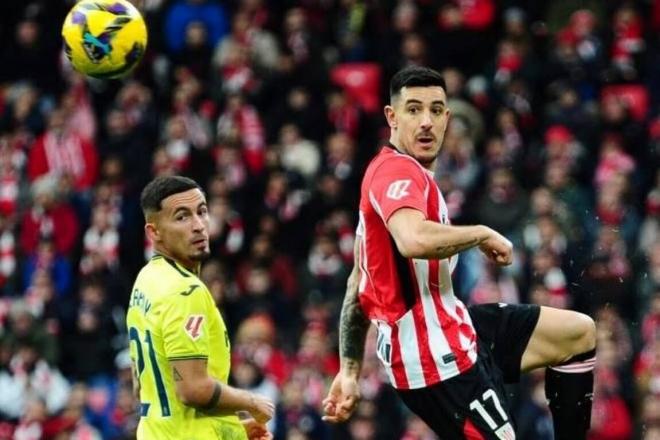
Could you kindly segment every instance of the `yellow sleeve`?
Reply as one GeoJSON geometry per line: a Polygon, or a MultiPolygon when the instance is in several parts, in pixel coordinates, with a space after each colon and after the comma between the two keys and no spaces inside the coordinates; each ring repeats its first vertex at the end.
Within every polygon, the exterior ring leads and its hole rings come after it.
{"type": "Polygon", "coordinates": [[[192,283],[187,288],[168,297],[161,316],[163,343],[165,354],[168,360],[179,359],[203,359],[208,358],[210,350],[209,335],[209,327],[212,310],[210,299],[208,294],[203,286],[192,283]]]}

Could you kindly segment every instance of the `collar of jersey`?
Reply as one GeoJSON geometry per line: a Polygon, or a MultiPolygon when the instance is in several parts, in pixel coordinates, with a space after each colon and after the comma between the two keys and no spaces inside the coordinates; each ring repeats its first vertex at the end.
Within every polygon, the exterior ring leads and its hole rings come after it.
{"type": "Polygon", "coordinates": [[[168,263],[172,266],[180,273],[184,276],[186,277],[191,276],[197,276],[192,272],[190,271],[180,264],[173,259],[165,256],[161,254],[154,254],[151,259],[152,260],[160,258],[162,258],[168,263]]]}
{"type": "Polygon", "coordinates": [[[431,178],[435,178],[435,175],[433,171],[429,170],[424,167],[416,160],[407,154],[402,152],[398,150],[398,148],[388,141],[384,146],[385,147],[391,149],[395,154],[407,156],[414,160],[426,174],[427,173],[431,178]]]}

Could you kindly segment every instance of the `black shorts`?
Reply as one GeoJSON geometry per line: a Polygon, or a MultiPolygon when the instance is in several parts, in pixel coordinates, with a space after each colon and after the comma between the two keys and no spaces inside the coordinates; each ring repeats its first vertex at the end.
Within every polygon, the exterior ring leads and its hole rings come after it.
{"type": "Polygon", "coordinates": [[[476,439],[504,439],[511,440],[515,439],[514,426],[503,384],[517,382],[520,376],[520,365],[523,354],[540,316],[540,307],[536,305],[485,304],[469,307],[469,312],[478,335],[478,357],[475,365],[462,374],[429,387],[411,390],[397,390],[404,403],[433,429],[442,440],[476,439]]]}

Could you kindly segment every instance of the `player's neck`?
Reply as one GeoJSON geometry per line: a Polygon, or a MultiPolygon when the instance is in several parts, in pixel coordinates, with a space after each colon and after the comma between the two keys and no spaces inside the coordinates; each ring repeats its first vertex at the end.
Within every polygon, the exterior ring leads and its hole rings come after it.
{"type": "Polygon", "coordinates": [[[190,272],[196,275],[200,274],[201,263],[193,260],[189,261],[185,261],[180,259],[173,256],[168,252],[164,249],[156,247],[154,249],[155,253],[175,262],[177,264],[181,266],[190,272]]]}

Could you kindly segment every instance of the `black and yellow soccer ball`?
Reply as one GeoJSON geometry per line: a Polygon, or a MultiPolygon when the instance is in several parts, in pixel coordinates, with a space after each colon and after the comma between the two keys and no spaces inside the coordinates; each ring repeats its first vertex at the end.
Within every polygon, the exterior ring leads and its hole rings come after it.
{"type": "Polygon", "coordinates": [[[146,49],[148,37],[145,21],[136,7],[126,0],[81,0],[72,7],[63,24],[62,31],[65,53],[75,70],[94,78],[120,78],[131,72],[139,63],[146,49]]]}

